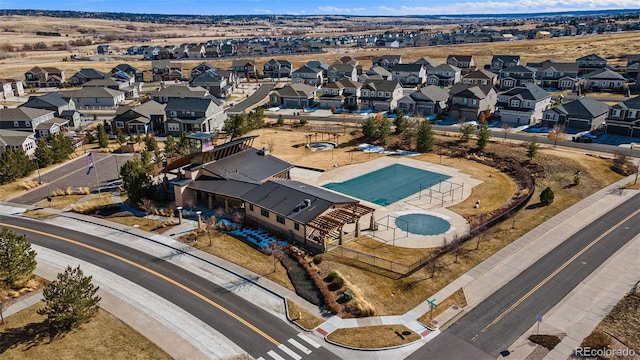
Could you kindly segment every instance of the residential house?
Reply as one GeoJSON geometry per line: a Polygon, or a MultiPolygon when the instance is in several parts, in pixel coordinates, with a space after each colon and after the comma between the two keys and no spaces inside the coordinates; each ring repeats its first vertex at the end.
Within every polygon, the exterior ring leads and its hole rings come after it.
{"type": "Polygon", "coordinates": [[[54,116],[68,121],[71,128],[78,128],[81,124],[81,118],[80,114],[76,109],[75,103],[72,99],[62,96],[58,93],[48,93],[41,96],[30,96],[27,102],[26,102],[19,107],[40,109],[54,111],[54,116]]]}
{"type": "Polygon", "coordinates": [[[575,60],[578,65],[580,75],[581,74],[586,74],[598,70],[605,69],[607,66],[607,60],[604,58],[596,54],[590,54],[579,58],[575,60]]]}
{"type": "Polygon", "coordinates": [[[16,151],[21,148],[25,153],[25,154],[31,158],[35,157],[35,151],[37,143],[36,138],[34,134],[29,132],[12,130],[0,130],[0,154],[7,151],[16,151]]]}
{"type": "Polygon", "coordinates": [[[119,72],[124,72],[124,73],[129,75],[136,82],[144,82],[144,76],[142,71],[140,71],[136,68],[128,64],[124,63],[123,64],[119,64],[114,67],[111,71],[111,74],[115,74],[119,72]]]}
{"type": "Polygon", "coordinates": [[[473,55],[449,55],[446,61],[446,64],[456,67],[461,69],[462,72],[467,73],[475,69],[476,67],[475,60],[473,55]]]}
{"type": "Polygon", "coordinates": [[[479,119],[480,114],[484,112],[491,114],[495,111],[497,100],[497,94],[493,86],[494,85],[454,84],[449,91],[449,117],[456,119],[460,119],[470,121],[479,119]]]}
{"type": "Polygon", "coordinates": [[[235,73],[239,74],[243,74],[247,78],[256,78],[256,70],[255,61],[251,60],[234,60],[232,63],[232,69],[235,73]]]}
{"type": "Polygon", "coordinates": [[[41,87],[39,88],[52,87],[59,87],[66,82],[65,74],[64,70],[59,70],[61,69],[50,67],[34,67],[25,73],[25,82],[27,88],[34,88],[41,87]]]}
{"type": "Polygon", "coordinates": [[[603,124],[609,113],[609,106],[604,103],[592,98],[582,97],[568,103],[556,106],[544,111],[541,124],[546,127],[553,128],[556,124],[567,128],[576,129],[581,131],[597,129],[603,124]]]}
{"type": "Polygon", "coordinates": [[[413,114],[426,117],[431,116],[436,116],[444,112],[448,108],[447,101],[449,97],[449,93],[438,86],[433,85],[429,85],[404,96],[398,100],[397,110],[401,110],[406,114],[413,114]]]}
{"type": "Polygon", "coordinates": [[[131,134],[141,133],[143,134],[152,133],[157,135],[165,131],[166,114],[165,110],[166,104],[161,104],[151,100],[135,107],[125,106],[118,108],[116,115],[112,121],[112,129],[120,128],[124,133],[131,134]]]}
{"type": "Polygon", "coordinates": [[[188,86],[180,85],[173,86],[169,86],[162,88],[155,92],[151,93],[151,99],[159,103],[165,104],[169,102],[169,100],[177,98],[200,98],[211,97],[211,95],[207,89],[201,87],[197,87],[193,88],[188,86]]]}
{"type": "Polygon", "coordinates": [[[363,85],[361,89],[361,102],[363,106],[374,111],[394,111],[397,107],[397,101],[401,98],[403,93],[401,84],[396,80],[367,80],[363,85]]]}
{"type": "Polygon", "coordinates": [[[158,56],[159,52],[162,48],[157,46],[149,46],[143,49],[143,59],[146,60],[158,60],[158,56]]]}
{"type": "Polygon", "coordinates": [[[372,68],[375,66],[379,66],[389,71],[397,64],[403,63],[402,62],[402,56],[400,55],[384,55],[380,57],[374,57],[372,60],[372,68]]]}
{"type": "MultiPolygon", "coordinates": [[[[130,81],[123,80],[121,81],[116,81],[113,76],[112,78],[93,80],[89,81],[82,85],[84,89],[85,88],[104,88],[121,91],[125,92],[125,99],[137,99],[139,95],[142,90],[141,83],[135,83],[131,84],[130,81]]],[[[129,80],[133,80],[125,74],[119,73],[129,80]]]]}
{"type": "Polygon", "coordinates": [[[371,67],[367,72],[358,76],[358,82],[364,82],[367,80],[392,80],[392,76],[391,72],[384,68],[376,65],[371,67]]]}
{"type": "Polygon", "coordinates": [[[183,77],[182,64],[177,62],[173,62],[169,60],[156,60],[152,62],[152,71],[153,81],[180,81],[183,77]]]}
{"type": "Polygon", "coordinates": [[[312,68],[307,65],[303,65],[298,69],[291,73],[291,79],[293,84],[305,84],[315,86],[317,87],[323,84],[323,70],[319,68],[312,68]]]}
{"type": "Polygon", "coordinates": [[[165,132],[168,135],[178,136],[185,132],[211,132],[218,131],[222,128],[227,117],[222,104],[217,98],[173,98],[166,104],[165,111],[166,115],[165,132]]]}
{"type": "Polygon", "coordinates": [[[340,81],[331,82],[326,85],[322,87],[322,93],[318,100],[319,106],[321,108],[340,108],[343,106],[345,98],[343,95],[344,87],[340,81]]]}
{"type": "Polygon", "coordinates": [[[237,45],[232,43],[225,43],[220,46],[220,54],[222,57],[235,56],[237,53],[237,45]]]}
{"type": "Polygon", "coordinates": [[[219,71],[212,70],[208,70],[192,78],[189,82],[189,86],[194,87],[201,87],[208,90],[211,95],[221,98],[225,98],[232,92],[235,87],[235,84],[229,81],[228,77],[223,76],[219,74],[219,71]]]}
{"type": "Polygon", "coordinates": [[[528,63],[527,66],[536,70],[536,80],[539,85],[544,88],[563,90],[573,90],[577,83],[578,79],[578,63],[557,63],[550,60],[539,63],[528,63]]]}
{"type": "Polygon", "coordinates": [[[211,64],[206,62],[202,62],[193,68],[190,72],[190,79],[194,79],[197,76],[209,70],[213,70],[214,72],[218,70],[218,68],[211,64]]]}
{"type": "Polygon", "coordinates": [[[493,55],[489,69],[491,72],[498,73],[503,70],[510,67],[520,65],[520,55],[493,55]]]}
{"type": "Polygon", "coordinates": [[[607,68],[602,68],[584,75],[584,90],[588,92],[595,91],[617,92],[621,93],[627,90],[626,79],[621,75],[607,68]]]}
{"type": "Polygon", "coordinates": [[[419,64],[423,66],[426,71],[427,71],[432,68],[437,66],[441,64],[440,63],[434,60],[429,57],[425,56],[415,61],[414,64],[419,64]]]}
{"type": "MultiPolygon", "coordinates": [[[[625,75],[626,73],[626,79],[630,81],[638,79],[637,78],[640,73],[639,68],[640,70],[640,62],[634,62],[634,63],[627,65],[625,75]]],[[[636,82],[636,87],[637,89],[639,85],[640,87],[640,83],[636,82]]]]}
{"type": "Polygon", "coordinates": [[[111,55],[113,52],[113,48],[108,44],[104,44],[102,45],[98,45],[97,48],[97,54],[100,55],[111,55]]]}
{"type": "Polygon", "coordinates": [[[187,58],[188,56],[188,52],[190,45],[188,44],[183,44],[181,45],[176,47],[172,49],[172,58],[174,59],[178,59],[187,58]]]}
{"type": "Polygon", "coordinates": [[[19,108],[14,108],[0,109],[0,129],[5,130],[23,131],[33,134],[37,137],[45,137],[50,134],[63,131],[69,121],[55,117],[55,112],[50,110],[21,107],[19,108]]]}
{"type": "Polygon", "coordinates": [[[220,47],[217,45],[206,45],[205,48],[204,57],[207,58],[217,58],[221,56],[220,47]]]}
{"type": "Polygon", "coordinates": [[[327,74],[327,79],[328,83],[332,83],[336,81],[341,79],[346,78],[352,81],[357,81],[357,70],[355,65],[350,63],[335,63],[328,67],[327,74]]]}
{"type": "Polygon", "coordinates": [[[263,65],[263,74],[264,78],[273,78],[271,79],[280,78],[287,78],[291,77],[292,69],[292,64],[288,60],[276,59],[272,59],[263,65]]]}
{"type": "Polygon", "coordinates": [[[499,89],[510,89],[516,87],[521,87],[527,84],[535,84],[535,78],[536,70],[527,66],[517,65],[502,70],[499,74],[499,89]]]}
{"type": "Polygon", "coordinates": [[[479,70],[472,71],[467,74],[463,76],[461,81],[463,84],[478,85],[484,86],[489,85],[496,85],[498,81],[498,75],[490,71],[483,69],[477,69],[479,70]]]}
{"type": "Polygon", "coordinates": [[[0,100],[9,100],[14,98],[14,93],[11,81],[3,79],[0,79],[0,100]]]}
{"type": "Polygon", "coordinates": [[[61,92],[61,96],[71,98],[75,103],[77,109],[115,109],[120,104],[124,103],[125,99],[125,92],[123,91],[100,87],[86,87],[81,89],[61,92]]]}
{"type": "Polygon", "coordinates": [[[640,96],[636,96],[636,97],[623,101],[612,106],[606,119],[605,132],[608,134],[619,135],[640,138],[640,96]]]}
{"type": "Polygon", "coordinates": [[[396,80],[400,82],[403,86],[415,86],[420,85],[426,83],[426,79],[427,71],[423,65],[413,63],[415,64],[397,64],[393,66],[391,70],[392,76],[392,80],[396,80]]]}
{"type": "Polygon", "coordinates": [[[185,54],[185,57],[192,59],[204,58],[205,56],[205,45],[203,44],[197,44],[193,46],[190,46],[187,50],[185,54]]]}
{"type": "Polygon", "coordinates": [[[320,61],[316,61],[314,60],[312,61],[308,61],[305,65],[309,67],[314,69],[318,69],[322,70],[323,79],[326,79],[328,72],[329,64],[320,61]]]}
{"type": "Polygon", "coordinates": [[[161,61],[162,60],[167,60],[174,59],[174,47],[170,47],[164,46],[166,47],[159,48],[157,52],[152,59],[161,61]]]}
{"type": "Polygon", "coordinates": [[[359,82],[355,82],[348,79],[342,79],[337,81],[343,86],[342,93],[344,97],[344,107],[350,109],[357,109],[360,105],[361,90],[364,83],[359,82]]]}
{"type": "Polygon", "coordinates": [[[498,94],[498,105],[501,121],[518,125],[530,125],[534,124],[541,119],[544,111],[548,109],[551,103],[551,94],[545,91],[538,86],[532,83],[526,83],[522,86],[513,88],[503,93],[498,94]]]}
{"type": "Polygon", "coordinates": [[[429,85],[435,85],[445,87],[451,86],[461,81],[461,69],[455,66],[447,64],[443,64],[435,67],[427,71],[427,79],[426,83],[429,85]]]}
{"type": "Polygon", "coordinates": [[[287,85],[281,88],[275,90],[270,94],[269,101],[270,106],[274,107],[282,105],[287,108],[302,108],[302,109],[313,106],[316,98],[316,87],[302,83],[294,83],[291,85],[287,85]]]}
{"type": "Polygon", "coordinates": [[[69,83],[74,86],[78,86],[92,80],[105,79],[105,73],[92,68],[83,68],[77,72],[69,78],[69,83]]]}
{"type": "Polygon", "coordinates": [[[13,90],[14,92],[14,96],[18,97],[22,97],[25,93],[24,88],[22,81],[17,80],[13,79],[5,79],[10,82],[13,90]]]}

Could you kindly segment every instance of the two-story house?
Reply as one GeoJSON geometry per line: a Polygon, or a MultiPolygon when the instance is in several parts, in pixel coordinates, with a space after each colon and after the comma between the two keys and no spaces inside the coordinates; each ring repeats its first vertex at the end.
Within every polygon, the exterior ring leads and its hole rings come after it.
{"type": "Polygon", "coordinates": [[[152,71],[153,81],[172,81],[181,80],[183,77],[182,64],[178,62],[173,62],[169,60],[156,60],[152,62],[152,71]]]}
{"type": "Polygon", "coordinates": [[[58,133],[66,128],[68,121],[55,117],[55,112],[50,110],[22,107],[18,108],[14,108],[0,109],[0,129],[4,130],[23,131],[33,134],[37,137],[46,137],[50,134],[58,133]]]}
{"type": "Polygon", "coordinates": [[[352,109],[357,109],[360,104],[361,91],[363,83],[347,79],[337,80],[343,86],[342,93],[344,100],[343,104],[345,108],[352,109]]]}
{"type": "Polygon", "coordinates": [[[640,96],[636,96],[636,97],[623,101],[612,106],[606,119],[605,133],[609,134],[618,135],[640,138],[640,96]]]}
{"type": "Polygon", "coordinates": [[[123,72],[127,74],[133,78],[135,82],[144,82],[144,76],[143,72],[137,69],[137,68],[125,63],[121,64],[119,64],[114,67],[111,71],[111,75],[119,72],[123,72]]]}
{"type": "Polygon", "coordinates": [[[200,87],[193,88],[188,86],[180,85],[174,86],[169,86],[162,88],[155,92],[151,93],[151,99],[156,102],[165,104],[169,102],[169,100],[176,98],[199,98],[212,97],[212,96],[207,89],[200,87]]]}
{"type": "Polygon", "coordinates": [[[291,74],[291,79],[293,84],[305,84],[315,86],[319,86],[323,84],[323,70],[319,68],[312,68],[305,64],[291,74]]]}
{"type": "Polygon", "coordinates": [[[61,92],[61,96],[71,98],[75,103],[77,109],[115,109],[119,104],[123,104],[125,100],[125,93],[124,91],[101,87],[86,87],[76,90],[61,92]]]}
{"type": "Polygon", "coordinates": [[[403,86],[415,86],[420,85],[426,83],[426,77],[427,73],[425,68],[420,64],[414,64],[397,64],[393,66],[391,70],[392,76],[392,80],[396,80],[400,82],[403,86]]]}
{"type": "Polygon", "coordinates": [[[607,67],[607,60],[604,58],[596,54],[590,54],[576,59],[576,63],[578,64],[579,72],[581,74],[586,74],[598,70],[603,69],[607,67]]]}
{"type": "Polygon", "coordinates": [[[475,60],[473,55],[449,55],[446,61],[446,64],[459,68],[465,74],[475,69],[476,67],[475,60]]]}
{"type": "Polygon", "coordinates": [[[449,117],[469,121],[478,119],[481,113],[486,111],[490,113],[494,113],[497,101],[497,93],[492,85],[454,84],[449,91],[449,117]]]}
{"type": "Polygon", "coordinates": [[[514,66],[520,65],[520,55],[493,55],[489,69],[492,72],[497,74],[504,69],[514,66]]]}
{"type": "Polygon", "coordinates": [[[443,64],[435,67],[427,71],[427,79],[426,83],[429,85],[434,85],[446,87],[451,86],[461,81],[461,69],[455,66],[447,64],[443,64]]]}
{"type": "Polygon", "coordinates": [[[185,132],[209,132],[218,131],[222,128],[227,117],[222,104],[217,98],[173,98],[166,104],[165,111],[166,115],[165,132],[168,135],[178,136],[185,132]]]}
{"type": "Polygon", "coordinates": [[[269,97],[269,105],[273,107],[282,106],[287,108],[302,109],[313,106],[316,98],[316,87],[302,83],[294,83],[291,85],[287,85],[281,88],[273,90],[269,97]]]}
{"type": "Polygon", "coordinates": [[[394,65],[402,63],[402,56],[400,55],[384,55],[380,57],[374,57],[372,60],[372,67],[377,66],[379,66],[389,71],[391,71],[394,65]]]}
{"type": "Polygon", "coordinates": [[[369,70],[363,73],[358,76],[358,82],[364,83],[367,80],[391,80],[392,76],[391,72],[384,68],[376,65],[377,66],[372,66],[369,70]]]}
{"type": "Polygon", "coordinates": [[[521,87],[527,84],[535,84],[535,78],[536,70],[527,66],[517,65],[502,70],[499,74],[499,89],[510,89],[516,87],[521,87]]]}
{"type": "Polygon", "coordinates": [[[324,108],[340,108],[343,106],[345,98],[343,95],[344,85],[343,86],[339,80],[335,82],[331,82],[324,86],[323,86],[321,95],[318,100],[319,107],[324,108]]]}
{"type": "Polygon", "coordinates": [[[34,156],[37,143],[35,135],[32,133],[23,131],[7,130],[2,130],[0,133],[0,154],[7,151],[17,151],[18,149],[22,149],[26,155],[33,159],[34,156]]]}
{"type": "Polygon", "coordinates": [[[111,45],[107,44],[101,44],[103,45],[98,45],[96,51],[98,55],[110,55],[113,53],[113,49],[111,45]]]}
{"type": "Polygon", "coordinates": [[[41,96],[30,96],[27,102],[19,106],[22,107],[40,109],[54,111],[54,116],[68,121],[69,126],[73,128],[78,128],[81,124],[81,118],[80,114],[76,109],[75,102],[70,98],[61,96],[59,93],[48,93],[41,96]]]}
{"type": "Polygon", "coordinates": [[[52,87],[59,87],[66,82],[65,71],[57,68],[51,67],[34,67],[25,73],[25,82],[27,88],[34,88],[41,87],[39,88],[52,87]]]}
{"type": "Polygon", "coordinates": [[[462,77],[461,83],[464,84],[475,85],[479,85],[483,86],[490,85],[492,86],[497,84],[498,78],[497,74],[487,70],[483,69],[477,69],[479,70],[472,71],[462,77]]]}
{"type": "Polygon", "coordinates": [[[438,86],[433,85],[429,85],[404,96],[398,100],[398,110],[402,110],[406,114],[412,114],[425,117],[442,114],[447,108],[447,102],[449,97],[449,93],[438,86]]]}
{"type": "Polygon", "coordinates": [[[166,104],[161,104],[151,100],[135,107],[125,106],[121,107],[117,110],[116,115],[112,121],[112,128],[120,128],[124,133],[131,134],[141,133],[143,134],[152,133],[157,135],[165,131],[166,114],[165,110],[166,104]]]}
{"type": "Polygon", "coordinates": [[[245,78],[256,78],[256,70],[255,61],[251,60],[234,60],[232,63],[232,70],[236,73],[240,75],[244,75],[245,78]]]}
{"type": "Polygon", "coordinates": [[[292,64],[288,60],[278,59],[271,59],[263,65],[263,74],[264,78],[270,78],[274,79],[278,78],[287,78],[291,77],[292,69],[292,64]]]}
{"type": "Polygon", "coordinates": [[[498,101],[497,105],[499,109],[500,118],[502,122],[511,123],[518,125],[530,125],[534,124],[542,118],[543,112],[549,108],[551,103],[551,94],[545,91],[538,86],[532,83],[526,83],[522,86],[513,88],[503,93],[498,94],[498,101]]]}
{"type": "Polygon", "coordinates": [[[546,127],[553,128],[556,124],[567,128],[576,129],[582,131],[595,129],[600,127],[605,120],[609,112],[609,106],[604,103],[592,98],[582,97],[568,103],[553,107],[543,112],[541,124],[546,127]]]}
{"type": "Polygon", "coordinates": [[[205,62],[203,62],[191,69],[190,74],[190,79],[194,79],[197,76],[209,70],[213,70],[214,72],[218,70],[218,68],[209,63],[205,62]]]}
{"type": "Polygon", "coordinates": [[[14,93],[11,81],[3,79],[0,79],[0,100],[6,100],[13,99],[14,97],[14,93]]]}
{"type": "Polygon", "coordinates": [[[357,70],[355,65],[350,63],[342,63],[338,62],[330,66],[327,71],[327,79],[328,83],[331,83],[341,79],[346,78],[352,81],[357,81],[357,70]]]}
{"type": "Polygon", "coordinates": [[[550,60],[539,63],[528,63],[527,66],[536,70],[536,80],[537,84],[544,88],[563,90],[573,90],[577,83],[578,79],[578,67],[577,63],[557,63],[550,60]]]}
{"type": "Polygon", "coordinates": [[[73,86],[79,86],[89,81],[94,80],[100,80],[105,78],[105,73],[92,68],[82,68],[72,76],[69,79],[69,83],[73,86]]]}
{"type": "Polygon", "coordinates": [[[189,86],[194,87],[201,87],[208,90],[211,95],[221,98],[225,98],[232,92],[236,85],[226,77],[213,70],[208,70],[192,78],[189,82],[189,86]]]}
{"type": "Polygon", "coordinates": [[[401,98],[403,93],[401,84],[396,80],[367,80],[363,85],[361,92],[361,105],[375,111],[394,111],[397,107],[397,101],[401,98]]]}
{"type": "Polygon", "coordinates": [[[627,88],[626,79],[621,75],[607,68],[603,68],[596,70],[589,73],[584,76],[584,91],[601,91],[616,92],[623,93],[627,88]]]}
{"type": "Polygon", "coordinates": [[[425,70],[426,71],[427,71],[432,68],[437,66],[441,64],[427,56],[425,56],[415,61],[414,64],[419,64],[423,66],[425,70]]]}

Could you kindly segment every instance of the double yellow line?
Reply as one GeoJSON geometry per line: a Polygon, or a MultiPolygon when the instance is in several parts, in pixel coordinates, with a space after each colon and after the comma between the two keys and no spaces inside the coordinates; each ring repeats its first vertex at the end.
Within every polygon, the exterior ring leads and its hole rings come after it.
{"type": "MultiPolygon", "coordinates": [[[[585,247],[573,256],[528,292],[502,313],[484,328],[480,332],[485,333],[490,327],[496,324],[523,302],[569,265],[570,264],[592,247],[598,242],[620,226],[640,212],[640,208],[610,228],[591,242],[585,247]]],[[[470,340],[474,341],[479,337],[476,335],[470,340]]]]}
{"type": "Polygon", "coordinates": [[[128,264],[155,276],[174,285],[191,294],[220,310],[266,339],[272,343],[277,347],[280,343],[253,325],[236,314],[198,292],[176,281],[153,270],[127,259],[107,251],[64,237],[44,232],[23,227],[0,222],[0,226],[37,234],[53,238],[91,250],[118,260],[128,264]]]}

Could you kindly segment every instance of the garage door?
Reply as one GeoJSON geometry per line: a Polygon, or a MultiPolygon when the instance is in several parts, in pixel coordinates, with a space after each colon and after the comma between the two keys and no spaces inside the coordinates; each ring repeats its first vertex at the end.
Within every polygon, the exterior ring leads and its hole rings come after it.
{"type": "Polygon", "coordinates": [[[299,104],[297,100],[293,99],[285,99],[284,103],[285,107],[294,108],[299,107],[299,104]]]}
{"type": "Polygon", "coordinates": [[[626,126],[620,126],[608,124],[607,123],[605,132],[608,134],[619,135],[629,136],[630,130],[630,128],[626,126]]]}

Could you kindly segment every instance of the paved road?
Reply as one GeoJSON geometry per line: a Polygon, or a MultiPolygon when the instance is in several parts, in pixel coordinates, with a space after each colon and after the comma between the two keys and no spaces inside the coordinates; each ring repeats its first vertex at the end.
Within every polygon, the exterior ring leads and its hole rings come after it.
{"type": "MultiPolygon", "coordinates": [[[[88,168],[85,155],[68,162],[61,166],[46,173],[42,173],[40,177],[44,185],[18,197],[10,201],[23,204],[33,204],[43,199],[58,188],[65,189],[69,186],[72,187],[88,187],[92,192],[97,190],[96,173],[97,170],[99,182],[102,188],[118,180],[118,166],[122,166],[126,161],[133,158],[133,154],[115,154],[93,153],[93,157],[95,168],[91,173],[87,174],[88,168]]],[[[32,180],[38,181],[39,178],[37,172],[33,174],[32,180]]]]}
{"type": "Polygon", "coordinates": [[[410,356],[409,359],[494,359],[534,324],[537,314],[544,314],[559,302],[607,259],[640,232],[640,193],[609,213],[587,226],[565,241],[461,318],[432,341],[410,356]]]}
{"type": "MultiPolygon", "coordinates": [[[[35,232],[13,229],[19,233],[25,233],[31,242],[94,264],[104,268],[141,286],[175,304],[222,333],[252,356],[270,358],[266,353],[273,351],[281,356],[289,356],[277,346],[286,343],[290,351],[289,339],[296,339],[300,331],[246,300],[215,284],[166,261],[113,242],[86,234],[52,226],[28,219],[5,217],[1,216],[0,222],[18,226],[73,240],[116,255],[122,259],[117,258],[50,236],[35,232]],[[122,260],[126,259],[157,273],[159,276],[122,260]],[[214,301],[218,306],[212,305],[214,301]]],[[[304,359],[338,359],[335,355],[323,347],[315,348],[308,345],[312,350],[304,359]]]]}
{"type": "Polygon", "coordinates": [[[255,106],[269,96],[269,94],[274,87],[275,83],[261,83],[260,87],[252,94],[244,100],[228,109],[227,112],[229,115],[233,115],[240,114],[243,112],[251,110],[255,106]]]}

